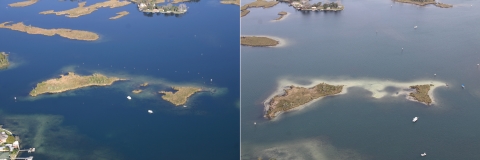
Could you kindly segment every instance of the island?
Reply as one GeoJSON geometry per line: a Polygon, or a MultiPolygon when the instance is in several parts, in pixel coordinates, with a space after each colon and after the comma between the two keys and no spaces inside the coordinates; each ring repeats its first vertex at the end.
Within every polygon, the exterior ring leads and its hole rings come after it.
{"type": "Polygon", "coordinates": [[[198,92],[202,91],[202,89],[197,87],[171,87],[177,92],[163,91],[158,92],[165,95],[162,96],[163,99],[172,103],[177,106],[182,105],[186,103],[188,98],[195,93],[198,92]]]}
{"type": "Polygon", "coordinates": [[[432,99],[430,97],[428,93],[430,91],[430,87],[434,85],[431,84],[423,84],[425,85],[420,85],[410,86],[411,89],[415,89],[415,92],[410,93],[409,96],[413,97],[415,100],[426,104],[429,105],[432,103],[432,99]]]}
{"type": "Polygon", "coordinates": [[[126,80],[115,77],[108,77],[104,75],[96,73],[92,75],[88,76],[79,76],[72,72],[69,72],[65,75],[61,75],[61,78],[50,79],[37,84],[35,88],[28,94],[31,96],[35,96],[46,93],[59,93],[64,92],[70,90],[92,86],[105,86],[112,85],[115,81],[126,80]]]}
{"type": "Polygon", "coordinates": [[[38,0],[25,0],[27,1],[18,2],[9,4],[10,7],[22,7],[29,6],[38,2],[38,0]]]}
{"type": "Polygon", "coordinates": [[[9,65],[8,56],[9,55],[4,52],[0,52],[0,69],[3,69],[8,67],[9,65]]]}
{"type": "Polygon", "coordinates": [[[282,11],[277,14],[281,16],[274,20],[278,20],[277,21],[282,19],[284,16],[288,14],[287,12],[283,11],[282,11]]]}
{"type": "Polygon", "coordinates": [[[279,41],[277,41],[267,37],[266,37],[248,36],[242,36],[241,39],[241,45],[248,46],[260,47],[275,46],[279,44],[279,41]]]}
{"type": "Polygon", "coordinates": [[[257,0],[253,2],[245,5],[241,7],[240,12],[241,10],[241,17],[245,16],[249,13],[248,9],[251,8],[269,8],[274,6],[278,4],[280,2],[278,1],[273,0],[271,1],[261,0],[257,0]]]}
{"type": "Polygon", "coordinates": [[[160,6],[153,2],[149,2],[146,0],[139,0],[139,1],[137,4],[139,11],[147,13],[154,13],[173,14],[182,14],[186,13],[188,8],[185,4],[181,4],[177,6],[175,6],[170,3],[166,5],[160,6]]]}
{"type": "Polygon", "coordinates": [[[20,149],[19,141],[18,140],[17,141],[18,137],[15,137],[13,133],[11,131],[1,128],[4,126],[0,125],[0,159],[16,159],[20,149]]]}
{"type": "Polygon", "coordinates": [[[115,20],[113,19],[117,19],[129,14],[129,12],[125,11],[121,11],[123,12],[119,12],[116,14],[118,15],[110,18],[109,19],[115,20]]]}
{"type": "Polygon", "coordinates": [[[453,7],[453,5],[437,2],[434,0],[394,0],[394,2],[408,3],[417,5],[422,6],[428,5],[429,4],[433,4],[438,7],[443,8],[449,8],[453,7]]]}
{"type": "Polygon", "coordinates": [[[238,5],[239,7],[240,3],[240,0],[220,0],[220,3],[225,4],[231,4],[238,5]]]}
{"type": "Polygon", "coordinates": [[[5,22],[0,24],[0,28],[5,28],[22,32],[25,32],[29,34],[37,34],[49,36],[53,36],[57,34],[62,37],[66,37],[65,38],[77,40],[92,41],[99,39],[99,35],[95,33],[87,31],[77,30],[66,29],[62,28],[56,29],[45,29],[36,27],[32,27],[31,25],[27,26],[22,23],[24,22],[20,22],[15,24],[7,25],[7,24],[12,22],[5,22]]]}
{"type": "Polygon", "coordinates": [[[144,90],[138,89],[134,90],[133,89],[132,93],[137,94],[142,92],[144,90]]]}
{"type": "Polygon", "coordinates": [[[309,1],[300,1],[296,0],[298,1],[291,1],[290,5],[294,7],[295,9],[303,11],[340,11],[344,9],[344,6],[336,2],[324,3],[322,6],[322,2],[314,3],[315,4],[310,4],[309,1]]]}
{"type": "Polygon", "coordinates": [[[85,7],[86,2],[80,2],[78,7],[76,8],[71,9],[62,11],[55,12],[54,10],[51,10],[40,12],[40,14],[48,14],[65,15],[70,18],[74,18],[89,14],[95,11],[99,8],[106,8],[104,7],[115,8],[125,6],[129,4],[131,4],[132,3],[128,1],[112,0],[108,0],[104,2],[101,2],[85,7]]]}
{"type": "Polygon", "coordinates": [[[321,83],[317,85],[310,88],[298,87],[292,85],[288,88],[284,90],[286,92],[281,95],[277,95],[270,99],[266,105],[266,109],[264,117],[271,119],[275,118],[277,115],[286,111],[294,109],[314,100],[322,97],[334,95],[341,93],[344,85],[330,85],[325,83],[321,83]]]}

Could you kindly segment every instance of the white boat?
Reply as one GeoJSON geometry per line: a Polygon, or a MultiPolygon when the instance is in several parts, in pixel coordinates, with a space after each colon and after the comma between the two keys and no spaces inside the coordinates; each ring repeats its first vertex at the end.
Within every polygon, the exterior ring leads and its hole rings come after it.
{"type": "Polygon", "coordinates": [[[129,96],[126,97],[128,98],[126,99],[131,100],[131,97],[129,96]]]}
{"type": "Polygon", "coordinates": [[[416,27],[418,26],[414,26],[414,29],[418,28],[416,27]]]}
{"type": "Polygon", "coordinates": [[[183,107],[188,107],[185,105],[183,105],[183,107]]]}
{"type": "Polygon", "coordinates": [[[427,155],[426,154],[425,152],[421,154],[422,157],[427,155]]]}
{"type": "Polygon", "coordinates": [[[148,110],[148,113],[152,114],[154,112],[152,110],[148,110]]]}
{"type": "Polygon", "coordinates": [[[414,117],[412,121],[412,122],[416,122],[418,119],[418,117],[414,117]]]}

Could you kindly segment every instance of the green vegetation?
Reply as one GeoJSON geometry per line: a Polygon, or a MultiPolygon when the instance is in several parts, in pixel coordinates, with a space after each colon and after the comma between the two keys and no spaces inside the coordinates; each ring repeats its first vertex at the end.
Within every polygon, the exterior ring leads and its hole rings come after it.
{"type": "Polygon", "coordinates": [[[323,8],[326,9],[330,8],[333,9],[339,8],[339,7],[338,3],[332,2],[330,3],[323,4],[323,8]]]}
{"type": "Polygon", "coordinates": [[[9,55],[4,52],[0,52],[0,69],[3,68],[5,68],[9,66],[8,56],[9,55]]]}
{"type": "Polygon", "coordinates": [[[289,89],[285,89],[285,95],[277,95],[272,98],[269,103],[269,106],[264,116],[270,119],[275,118],[277,114],[286,111],[293,109],[319,98],[322,97],[338,94],[342,91],[344,85],[333,86],[335,85],[330,85],[325,83],[321,83],[311,88],[297,87],[291,85],[289,89]]]}
{"type": "Polygon", "coordinates": [[[432,101],[429,95],[428,94],[429,91],[431,86],[433,86],[434,85],[424,84],[426,85],[422,85],[410,86],[411,89],[415,89],[416,91],[417,92],[408,94],[416,100],[420,102],[426,103],[428,106],[431,102],[432,104],[432,101]]]}
{"type": "Polygon", "coordinates": [[[9,144],[13,144],[11,143],[15,142],[15,137],[12,135],[8,135],[8,138],[7,138],[5,143],[9,144]]]}
{"type": "Polygon", "coordinates": [[[189,97],[195,93],[198,92],[202,91],[202,89],[197,87],[172,87],[172,88],[177,91],[175,93],[171,92],[161,91],[158,93],[164,94],[166,94],[162,96],[163,99],[168,101],[176,105],[177,106],[182,105],[186,103],[188,98],[189,97]]]}
{"type": "Polygon", "coordinates": [[[91,86],[105,86],[113,84],[114,81],[124,80],[116,77],[109,77],[99,74],[94,74],[90,76],[82,76],[76,75],[72,72],[70,72],[66,75],[61,75],[61,78],[51,79],[37,84],[37,85],[30,93],[31,96],[35,96],[46,93],[59,93],[70,90],[91,86]]]}

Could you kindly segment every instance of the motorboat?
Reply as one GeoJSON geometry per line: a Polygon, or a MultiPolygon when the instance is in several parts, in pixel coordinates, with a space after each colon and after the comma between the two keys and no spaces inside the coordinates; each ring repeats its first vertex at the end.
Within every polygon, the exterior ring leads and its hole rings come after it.
{"type": "Polygon", "coordinates": [[[412,122],[416,122],[418,119],[418,117],[414,117],[412,121],[412,122]]]}
{"type": "Polygon", "coordinates": [[[416,27],[418,26],[414,26],[414,29],[418,28],[416,27]]]}
{"type": "Polygon", "coordinates": [[[465,88],[465,86],[463,84],[461,85],[464,90],[465,88]]]}
{"type": "Polygon", "coordinates": [[[427,155],[427,154],[425,152],[420,155],[423,157],[427,155]]]}
{"type": "Polygon", "coordinates": [[[148,110],[148,113],[152,114],[154,112],[152,110],[148,110]]]}
{"type": "Polygon", "coordinates": [[[126,97],[128,98],[126,99],[131,100],[131,97],[129,96],[126,97]]]}

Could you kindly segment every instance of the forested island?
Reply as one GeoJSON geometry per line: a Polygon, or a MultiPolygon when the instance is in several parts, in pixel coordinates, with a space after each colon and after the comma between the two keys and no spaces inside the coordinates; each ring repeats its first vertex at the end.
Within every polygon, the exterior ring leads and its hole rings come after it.
{"type": "Polygon", "coordinates": [[[0,28],[5,28],[18,31],[23,32],[30,34],[37,34],[49,36],[53,36],[58,34],[59,36],[64,37],[70,39],[80,40],[91,41],[97,40],[99,37],[97,34],[92,32],[79,30],[74,30],[61,28],[57,29],[45,29],[37,27],[34,27],[30,25],[28,26],[24,25],[23,22],[20,22],[15,24],[7,25],[8,24],[12,22],[5,22],[0,24],[0,28]]]}
{"type": "Polygon", "coordinates": [[[162,91],[158,92],[165,95],[162,96],[163,99],[172,103],[177,106],[182,105],[186,103],[188,98],[195,93],[198,92],[202,91],[202,89],[197,87],[173,87],[171,88],[175,90],[175,92],[166,91],[162,91]]]}
{"type": "Polygon", "coordinates": [[[69,72],[65,75],[61,75],[61,77],[47,80],[37,84],[35,88],[28,94],[31,96],[35,96],[46,93],[59,93],[64,92],[70,90],[92,86],[105,86],[112,85],[115,81],[126,80],[115,77],[108,77],[104,75],[96,73],[92,75],[88,76],[83,76],[77,75],[73,72],[69,72]]]}

